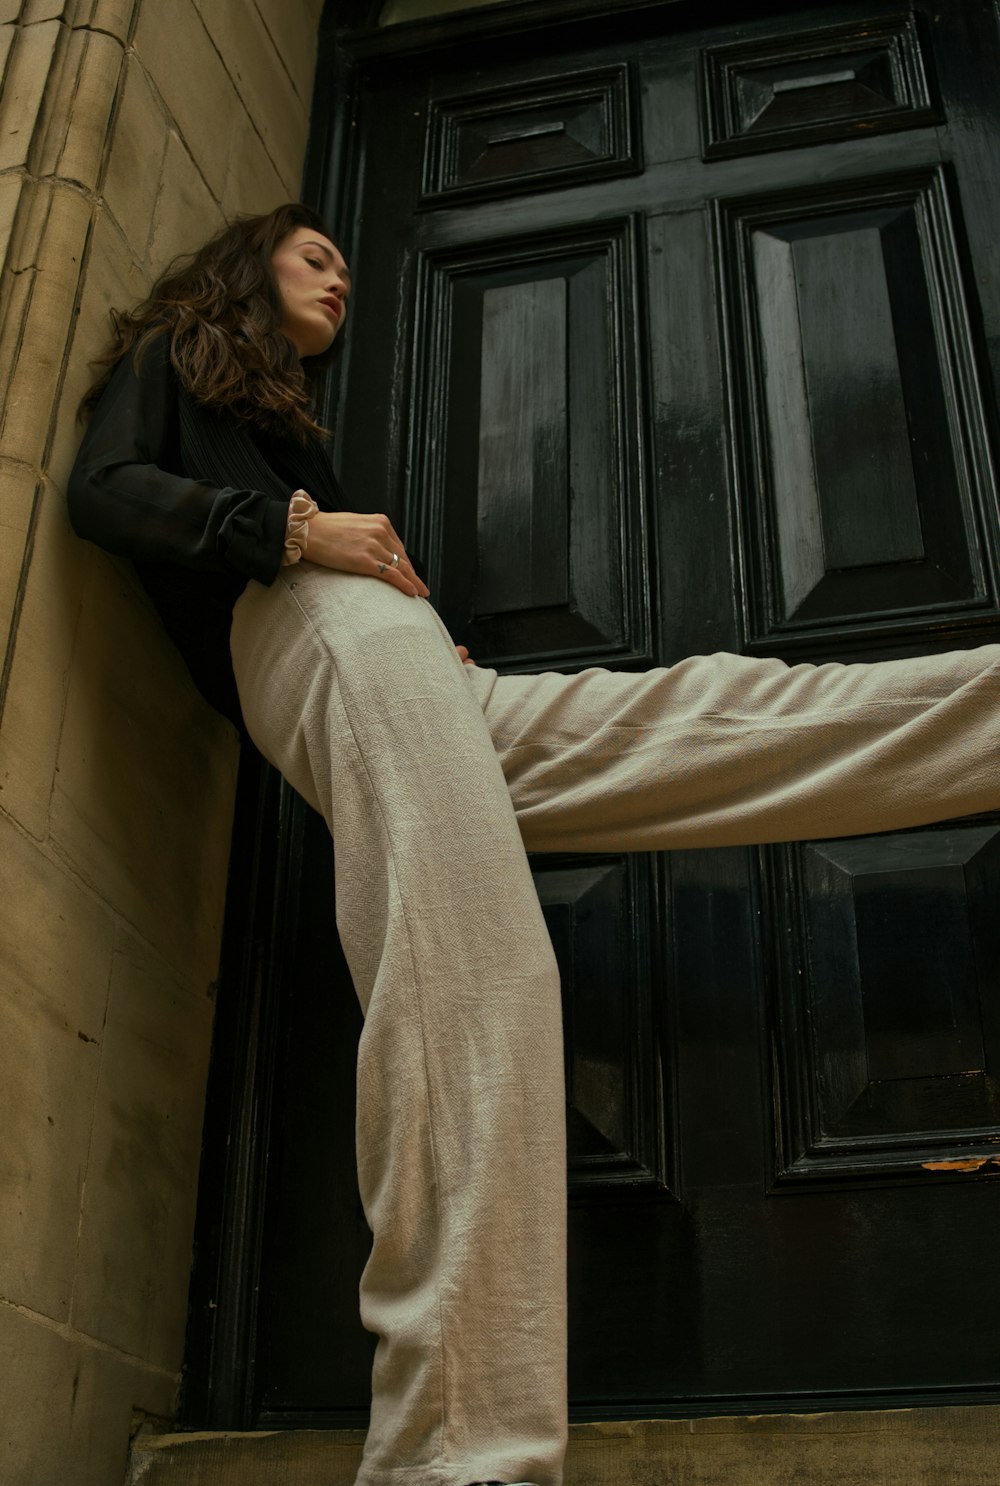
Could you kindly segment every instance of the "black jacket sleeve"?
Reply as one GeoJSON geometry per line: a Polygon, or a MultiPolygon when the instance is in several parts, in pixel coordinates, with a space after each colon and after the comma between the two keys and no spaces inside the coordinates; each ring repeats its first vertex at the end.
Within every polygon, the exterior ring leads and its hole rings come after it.
{"type": "Polygon", "coordinates": [[[282,562],[289,501],[259,491],[219,487],[181,474],[177,382],[168,357],[167,335],[160,335],[138,357],[129,354],[120,361],[94,411],[71,474],[67,493],[70,518],[76,532],[110,551],[138,562],[171,563],[208,572],[227,572],[271,584],[282,562]]]}

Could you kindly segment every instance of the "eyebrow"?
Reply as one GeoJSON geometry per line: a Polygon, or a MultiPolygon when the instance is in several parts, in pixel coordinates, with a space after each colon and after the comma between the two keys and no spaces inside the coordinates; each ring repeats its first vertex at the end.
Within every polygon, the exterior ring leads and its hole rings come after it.
{"type": "MultiPolygon", "coordinates": [[[[319,250],[326,260],[331,263],[335,262],[334,255],[328,247],[318,241],[312,240],[307,240],[299,245],[302,247],[313,247],[319,250]]],[[[342,278],[343,276],[349,285],[352,282],[350,274],[345,265],[342,271],[342,278]]]]}

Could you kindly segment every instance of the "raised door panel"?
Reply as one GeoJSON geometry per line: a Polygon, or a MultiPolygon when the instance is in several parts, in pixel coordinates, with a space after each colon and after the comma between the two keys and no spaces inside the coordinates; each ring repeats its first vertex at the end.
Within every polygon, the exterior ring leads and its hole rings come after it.
{"type": "Polygon", "coordinates": [[[706,159],[805,145],[828,140],[921,126],[940,119],[916,16],[908,14],[815,29],[796,30],[790,35],[767,36],[706,49],[703,55],[703,91],[705,154],[706,159]]]}
{"type": "Polygon", "coordinates": [[[615,858],[533,858],[534,878],[561,974],[566,1068],[570,1193],[575,1199],[675,1192],[677,1183],[676,1133],[673,1115],[673,1047],[666,1034],[659,897],[652,859],[641,854],[615,858]]]}
{"type": "Polygon", "coordinates": [[[482,663],[517,669],[643,660],[649,653],[650,615],[639,388],[635,227],[628,219],[526,235],[439,254],[428,251],[420,259],[414,383],[418,390],[412,415],[409,500],[437,585],[441,613],[482,663]]]}
{"type": "Polygon", "coordinates": [[[855,646],[947,621],[952,632],[997,622],[995,584],[989,579],[986,532],[995,528],[996,498],[984,386],[975,359],[959,250],[944,171],[936,166],[923,172],[834,188],[805,188],[763,201],[721,202],[717,216],[730,354],[729,374],[751,647],[782,645],[786,650],[849,634],[855,646]]]}
{"type": "Polygon", "coordinates": [[[628,66],[619,65],[514,82],[501,87],[474,90],[449,98],[434,98],[429,105],[421,206],[427,207],[489,196],[501,196],[634,172],[640,167],[633,119],[632,84],[628,66]]]}
{"type": "Polygon", "coordinates": [[[938,1172],[988,1169],[1000,1146],[1000,827],[978,822],[893,835],[768,849],[773,924],[787,907],[787,933],[775,942],[772,979],[777,988],[774,1025],[776,1082],[775,1175],[778,1183],[924,1177],[938,1172]]]}

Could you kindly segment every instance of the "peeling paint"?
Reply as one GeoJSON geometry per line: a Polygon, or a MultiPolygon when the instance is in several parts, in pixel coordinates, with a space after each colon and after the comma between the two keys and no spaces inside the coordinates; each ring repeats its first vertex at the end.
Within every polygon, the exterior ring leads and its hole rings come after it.
{"type": "Polygon", "coordinates": [[[977,1171],[988,1165],[1000,1165],[1000,1157],[984,1158],[956,1158],[933,1162],[927,1162],[921,1163],[923,1169],[934,1171],[977,1171]]]}

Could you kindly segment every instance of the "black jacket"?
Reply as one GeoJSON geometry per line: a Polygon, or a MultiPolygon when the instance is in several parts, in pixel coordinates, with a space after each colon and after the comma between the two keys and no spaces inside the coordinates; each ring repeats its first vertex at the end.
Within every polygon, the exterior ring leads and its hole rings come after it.
{"type": "Polygon", "coordinates": [[[303,487],[324,510],[344,509],[344,500],[321,444],[282,439],[195,404],[181,387],[169,361],[169,335],[158,335],[137,360],[133,354],[120,361],[92,416],[68,483],[68,506],[73,529],[109,551],[132,559],[172,639],[178,646],[200,691],[218,710],[242,726],[229,652],[229,632],[233,606],[249,579],[271,584],[282,561],[289,501],[294,490],[303,487]]]}

